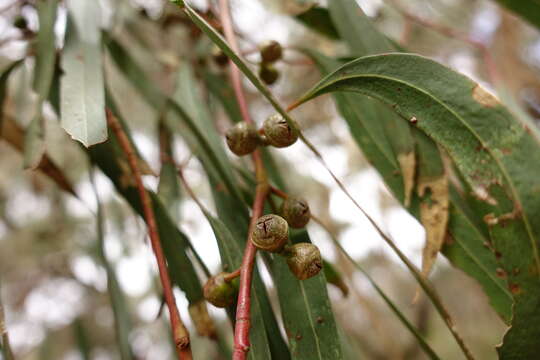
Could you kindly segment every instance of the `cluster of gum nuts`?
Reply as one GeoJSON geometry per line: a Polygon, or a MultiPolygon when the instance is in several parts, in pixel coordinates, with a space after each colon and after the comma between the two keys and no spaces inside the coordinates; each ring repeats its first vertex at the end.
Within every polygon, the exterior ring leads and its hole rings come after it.
{"type": "MultiPolygon", "coordinates": [[[[260,78],[265,84],[270,85],[274,84],[279,79],[279,72],[273,65],[283,57],[283,49],[279,42],[272,40],[265,42],[259,46],[259,52],[261,60],[259,64],[259,69],[258,74],[260,78]]],[[[212,56],[216,64],[222,67],[228,64],[228,57],[216,46],[212,51],[212,56]]]]}
{"type": "MultiPolygon", "coordinates": [[[[293,275],[300,280],[305,280],[318,274],[324,265],[319,249],[311,243],[298,243],[288,246],[289,236],[289,228],[304,228],[310,220],[311,215],[308,203],[303,198],[288,196],[283,201],[278,214],[267,214],[258,218],[250,236],[252,243],[260,250],[278,254],[285,257],[288,266],[293,275]]],[[[280,148],[292,145],[298,138],[298,131],[290,127],[287,121],[280,115],[273,115],[266,119],[262,128],[258,131],[251,125],[244,122],[240,122],[226,132],[226,138],[229,149],[238,156],[248,155],[260,145],[269,145],[280,148]]],[[[209,278],[203,289],[205,299],[215,306],[220,307],[226,307],[234,304],[238,287],[238,277],[231,279],[229,273],[223,272],[209,278]]]]}

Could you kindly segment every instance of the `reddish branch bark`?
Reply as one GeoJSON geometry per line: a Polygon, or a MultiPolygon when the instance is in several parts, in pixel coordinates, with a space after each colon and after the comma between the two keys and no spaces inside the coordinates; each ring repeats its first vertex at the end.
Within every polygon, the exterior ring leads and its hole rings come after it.
{"type": "MultiPolygon", "coordinates": [[[[240,271],[240,285],[237,305],[235,331],[234,336],[234,345],[233,360],[241,360],[245,359],[250,347],[249,333],[251,322],[250,320],[251,316],[250,310],[251,306],[251,284],[254,264],[255,262],[256,249],[250,238],[252,229],[258,218],[262,215],[264,203],[269,191],[269,187],[265,170],[260,151],[256,149],[253,153],[252,157],[255,167],[257,183],[255,198],[252,209],[252,214],[248,232],[248,236],[240,271]]],[[[249,113],[248,107],[241,81],[241,74],[236,65],[229,61],[229,76],[241,113],[243,120],[247,123],[254,123],[249,113]]],[[[240,54],[231,18],[228,0],[219,0],[220,14],[220,18],[225,36],[230,46],[235,53],[240,54]]]]}
{"type": "Polygon", "coordinates": [[[177,352],[178,358],[182,360],[192,360],[192,354],[190,346],[189,334],[182,321],[177,307],[173,293],[165,258],[161,244],[151,200],[143,184],[140,170],[138,166],[137,157],[127,136],[118,121],[109,109],[106,110],[108,125],[117,137],[120,145],[126,155],[130,168],[133,173],[141,201],[151,243],[158,265],[160,279],[163,287],[165,301],[169,310],[170,320],[177,352]]]}

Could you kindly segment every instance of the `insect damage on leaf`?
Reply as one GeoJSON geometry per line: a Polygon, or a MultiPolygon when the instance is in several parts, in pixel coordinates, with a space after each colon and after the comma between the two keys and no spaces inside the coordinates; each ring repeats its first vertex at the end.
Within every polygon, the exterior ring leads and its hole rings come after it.
{"type": "Polygon", "coordinates": [[[420,179],[418,185],[417,189],[419,196],[423,198],[420,205],[420,215],[421,221],[426,230],[426,242],[423,250],[422,263],[422,274],[427,277],[445,240],[446,231],[448,220],[449,200],[448,179],[445,173],[443,176],[432,179],[424,180],[420,179]]]}
{"type": "Polygon", "coordinates": [[[473,89],[472,91],[472,95],[473,99],[483,106],[490,107],[494,107],[500,104],[499,100],[482,87],[480,84],[476,84],[473,89]]]}
{"type": "Polygon", "coordinates": [[[414,151],[403,154],[399,154],[397,157],[402,173],[403,177],[404,193],[404,203],[405,207],[409,207],[413,189],[414,188],[416,168],[416,157],[414,151]]]}

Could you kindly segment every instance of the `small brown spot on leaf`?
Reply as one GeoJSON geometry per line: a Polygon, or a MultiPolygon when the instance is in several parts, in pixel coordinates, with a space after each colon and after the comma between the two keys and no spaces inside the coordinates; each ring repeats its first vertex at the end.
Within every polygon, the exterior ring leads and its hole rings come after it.
{"type": "Polygon", "coordinates": [[[498,105],[499,103],[498,99],[487,91],[480,85],[476,84],[473,89],[472,91],[472,95],[473,99],[479,103],[481,105],[487,107],[494,107],[498,105]]]}
{"type": "Polygon", "coordinates": [[[509,284],[509,290],[510,290],[512,294],[516,295],[520,293],[521,293],[521,289],[519,285],[514,283],[510,283],[512,284],[509,284]]]}
{"type": "Polygon", "coordinates": [[[295,337],[296,340],[298,341],[302,339],[302,335],[301,334],[297,334],[295,337]]]}
{"type": "Polygon", "coordinates": [[[505,270],[501,268],[497,268],[496,271],[496,273],[497,277],[501,278],[505,278],[506,276],[507,275],[505,270]]]}
{"type": "Polygon", "coordinates": [[[499,259],[503,256],[502,255],[499,251],[495,251],[494,253],[496,258],[499,259]]]}
{"type": "Polygon", "coordinates": [[[409,119],[409,120],[412,124],[416,124],[418,121],[418,119],[414,116],[409,119]]]}
{"type": "Polygon", "coordinates": [[[324,322],[324,318],[322,316],[318,316],[316,320],[318,324],[319,323],[320,324],[324,322]]]}
{"type": "Polygon", "coordinates": [[[519,268],[515,268],[512,270],[512,274],[515,276],[516,276],[520,273],[520,269],[519,268]]]}

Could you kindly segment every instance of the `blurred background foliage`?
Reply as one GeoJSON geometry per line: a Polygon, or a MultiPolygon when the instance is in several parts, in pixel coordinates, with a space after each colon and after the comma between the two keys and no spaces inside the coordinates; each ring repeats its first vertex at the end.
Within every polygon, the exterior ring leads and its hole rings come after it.
{"type": "MultiPolygon", "coordinates": [[[[23,169],[21,152],[4,141],[0,141],[0,290],[13,350],[18,359],[120,359],[120,354],[107,285],[108,277],[101,246],[123,293],[123,308],[129,326],[128,343],[134,359],[165,359],[173,357],[167,321],[158,316],[161,301],[154,260],[147,241],[144,223],[115,191],[109,179],[96,171],[95,180],[105,217],[103,245],[98,240],[96,229],[96,199],[89,173],[89,162],[83,150],[62,131],[52,107],[48,103],[45,107],[47,153],[66,175],[80,198],[67,194],[42,174],[23,169]]],[[[537,30],[492,2],[480,0],[421,0],[399,1],[362,0],[357,2],[380,30],[409,51],[432,57],[492,88],[501,90],[536,121],[540,121],[540,37],[537,30]],[[490,72],[482,49],[470,42],[482,44],[493,56],[496,79],[490,72]]],[[[312,209],[332,230],[353,257],[364,267],[417,326],[443,359],[458,359],[461,354],[425,297],[412,304],[417,284],[367,224],[351,207],[305,148],[298,144],[288,150],[271,152],[286,176],[287,187],[309,199],[312,209]]],[[[213,44],[181,13],[166,1],[101,0],[102,26],[124,45],[155,85],[166,94],[174,93],[181,64],[190,61],[200,82],[209,72],[221,82],[225,71],[212,60],[213,44]]],[[[330,97],[325,96],[296,111],[305,134],[316,143],[334,169],[371,213],[395,238],[401,249],[419,265],[424,234],[420,225],[400,207],[362,155],[337,112],[330,97]]],[[[231,2],[238,37],[248,60],[257,68],[257,45],[266,40],[278,40],[286,47],[284,60],[276,64],[281,76],[272,90],[283,103],[290,103],[321,77],[316,67],[297,49],[305,47],[314,48],[334,57],[347,54],[345,45],[304,26],[293,17],[307,8],[309,1],[275,0],[235,0],[231,2]]],[[[333,246],[328,235],[316,224],[309,225],[310,236],[343,277],[350,291],[346,298],[337,287],[328,287],[347,359],[424,359],[418,344],[388,310],[364,278],[333,246]]],[[[35,1],[0,0],[0,69],[17,59],[26,59],[10,76],[3,112],[24,127],[32,120],[37,99],[31,89],[33,63],[34,39],[39,27],[35,1]]],[[[507,328],[488,302],[479,285],[440,256],[431,277],[461,332],[479,359],[495,358],[494,348],[507,328]]],[[[153,172],[158,174],[161,166],[157,132],[159,115],[138,93],[107,56],[105,63],[105,74],[121,114],[129,124],[136,145],[153,172]]],[[[168,209],[213,273],[221,269],[219,255],[212,230],[193,200],[180,191],[169,196],[168,209]]],[[[187,315],[185,296],[178,290],[179,307],[191,331],[193,350],[199,359],[224,359],[231,340],[230,324],[223,310],[208,307],[225,344],[197,336],[187,315]]],[[[180,137],[174,139],[174,154],[185,166],[185,175],[206,207],[213,209],[210,188],[200,164],[180,137]]],[[[258,123],[274,112],[251,85],[246,85],[252,115],[258,123]]],[[[205,86],[203,92],[220,134],[230,125],[229,119],[205,86]]],[[[65,26],[65,9],[61,2],[55,28],[57,47],[61,47],[65,26]]],[[[211,22],[214,18],[214,3],[201,0],[191,2],[211,22]]],[[[261,271],[273,302],[277,296],[268,273],[261,271]]],[[[148,188],[157,189],[158,179],[149,175],[144,178],[148,188]]],[[[246,159],[233,160],[247,165],[246,159]]]]}

